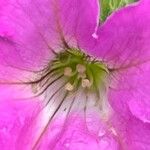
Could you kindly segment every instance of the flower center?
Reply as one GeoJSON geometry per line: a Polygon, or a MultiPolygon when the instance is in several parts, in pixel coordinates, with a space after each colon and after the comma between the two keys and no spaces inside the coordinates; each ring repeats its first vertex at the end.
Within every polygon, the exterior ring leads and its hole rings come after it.
{"type": "Polygon", "coordinates": [[[103,84],[106,80],[106,78],[109,72],[105,64],[101,62],[91,58],[91,57],[86,55],[80,51],[76,49],[68,49],[63,52],[59,53],[56,57],[51,63],[51,67],[50,69],[54,70],[54,74],[55,73],[62,75],[67,82],[65,86],[65,89],[68,91],[75,91],[80,88],[80,87],[85,88],[91,91],[97,91],[103,84]]]}
{"type": "MultiPolygon", "coordinates": [[[[106,110],[107,111],[108,102],[106,97],[107,93],[108,86],[107,79],[109,76],[109,70],[107,66],[102,62],[95,59],[77,49],[73,48],[71,48],[57,54],[56,55],[55,57],[41,73],[39,78],[33,82],[31,82],[33,91],[38,96],[46,95],[45,100],[47,106],[50,102],[58,103],[57,104],[60,102],[60,106],[58,108],[62,106],[62,102],[63,104],[68,99],[72,99],[76,101],[79,94],[83,95],[82,100],[85,98],[85,103],[89,102],[90,101],[86,99],[91,99],[92,101],[89,106],[98,106],[104,114],[106,110]],[[57,98],[59,102],[55,102],[57,98]]],[[[85,106],[86,108],[86,104],[84,104],[85,106]]]]}

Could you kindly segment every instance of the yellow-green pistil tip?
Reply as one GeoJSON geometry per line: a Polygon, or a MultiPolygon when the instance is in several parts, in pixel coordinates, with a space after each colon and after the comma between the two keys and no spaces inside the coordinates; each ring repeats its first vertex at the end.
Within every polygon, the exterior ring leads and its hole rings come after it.
{"type": "Polygon", "coordinates": [[[101,62],[91,58],[91,57],[86,55],[82,52],[76,49],[68,49],[64,51],[58,54],[57,54],[56,58],[52,61],[52,68],[50,68],[54,70],[58,73],[56,74],[63,74],[64,77],[67,82],[65,86],[65,89],[68,91],[74,91],[80,88],[85,88],[91,91],[97,91],[103,84],[106,80],[107,76],[109,72],[106,65],[105,64],[101,62]]]}

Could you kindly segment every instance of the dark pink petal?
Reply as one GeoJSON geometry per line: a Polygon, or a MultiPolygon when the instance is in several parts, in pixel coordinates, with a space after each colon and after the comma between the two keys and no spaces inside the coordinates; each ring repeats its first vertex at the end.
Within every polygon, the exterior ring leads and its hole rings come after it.
{"type": "Polygon", "coordinates": [[[0,68],[3,74],[0,77],[12,75],[13,76],[18,77],[20,72],[16,69],[33,70],[39,70],[47,65],[53,55],[52,51],[59,51],[66,47],[70,44],[70,46],[77,45],[77,43],[81,44],[86,45],[94,32],[95,32],[98,21],[98,5],[98,0],[88,0],[84,1],[80,0],[55,0],[24,0],[26,1],[18,0],[2,0],[0,4],[0,59],[1,63],[0,68]]]}

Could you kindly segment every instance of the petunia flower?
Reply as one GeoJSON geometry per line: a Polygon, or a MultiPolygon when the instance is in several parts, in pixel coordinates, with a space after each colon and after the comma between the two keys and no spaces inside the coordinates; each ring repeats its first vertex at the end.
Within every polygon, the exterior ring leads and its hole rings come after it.
{"type": "Polygon", "coordinates": [[[28,150],[32,149],[79,150],[87,149],[88,150],[117,150],[150,150],[150,123],[149,78],[150,66],[149,62],[150,54],[150,0],[143,0],[118,10],[109,17],[103,24],[99,23],[99,4],[98,0],[32,0],[1,0],[0,5],[0,98],[0,145],[3,150],[13,149],[23,149],[28,150]]]}

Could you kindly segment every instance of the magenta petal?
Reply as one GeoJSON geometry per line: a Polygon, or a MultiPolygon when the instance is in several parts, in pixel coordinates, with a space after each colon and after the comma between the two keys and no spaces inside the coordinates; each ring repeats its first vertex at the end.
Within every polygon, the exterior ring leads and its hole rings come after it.
{"type": "MultiPolygon", "coordinates": [[[[29,136],[34,135],[33,131],[29,131],[29,127],[32,125],[34,120],[42,107],[42,104],[39,97],[33,97],[32,91],[30,89],[26,88],[23,86],[18,86],[12,85],[14,86],[6,85],[0,85],[0,147],[4,147],[4,150],[8,150],[11,146],[12,150],[20,149],[22,150],[25,146],[25,141],[28,147],[30,144],[26,136],[27,132],[29,136]]],[[[32,141],[30,138],[30,142],[32,141]]]]}
{"type": "Polygon", "coordinates": [[[99,9],[99,1],[97,0],[84,0],[86,1],[80,0],[60,0],[60,10],[61,22],[64,32],[63,32],[65,36],[68,43],[72,44],[73,41],[73,47],[74,45],[74,44],[83,50],[85,49],[83,48],[89,48],[93,43],[93,36],[97,29],[99,22],[99,16],[100,18],[99,9]]]}
{"type": "Polygon", "coordinates": [[[149,60],[150,56],[150,3],[148,2],[141,1],[132,5],[117,11],[108,18],[108,20],[101,26],[99,28],[98,37],[99,35],[98,41],[94,48],[89,51],[87,51],[96,57],[97,57],[104,60],[112,66],[110,67],[116,68],[133,66],[133,65],[145,62],[145,61],[149,60]]]}
{"type": "MultiPolygon", "coordinates": [[[[23,130],[23,128],[29,124],[31,119],[32,121],[38,111],[40,104],[35,101],[26,102],[24,101],[20,102],[4,101],[0,101],[0,146],[3,150],[7,150],[11,148],[11,150],[15,150],[18,149],[18,144],[22,142],[23,138],[23,135],[21,138],[20,134],[24,135],[27,131],[23,130]]],[[[21,149],[23,149],[25,145],[22,144],[21,149]]]]}
{"type": "Polygon", "coordinates": [[[112,87],[109,92],[109,97],[112,104],[113,108],[123,114],[127,114],[129,110],[131,111],[133,115],[140,119],[144,122],[150,122],[150,85],[150,80],[149,75],[150,77],[150,72],[149,63],[146,63],[146,64],[135,67],[130,68],[127,70],[116,72],[118,73],[113,75],[115,75],[115,78],[112,78],[113,82],[112,87]]]}
{"type": "Polygon", "coordinates": [[[134,89],[132,93],[132,99],[131,97],[128,104],[130,109],[131,113],[140,119],[144,122],[148,122],[150,123],[150,90],[150,67],[149,69],[150,64],[146,64],[144,65],[143,65],[139,68],[133,69],[134,74],[128,76],[130,82],[131,82],[134,89]]]}
{"type": "Polygon", "coordinates": [[[149,150],[150,148],[150,140],[149,142],[150,136],[150,124],[144,123],[137,119],[132,116],[128,116],[128,118],[126,119],[121,116],[120,117],[118,113],[117,116],[117,118],[114,114],[113,127],[117,129],[118,137],[122,146],[122,149],[133,150],[149,150]]]}
{"type": "MultiPolygon", "coordinates": [[[[46,58],[50,57],[51,53],[43,39],[43,33],[40,34],[41,30],[36,27],[36,26],[30,17],[28,13],[23,9],[22,2],[20,5],[19,1],[15,0],[5,0],[7,1],[2,1],[0,4],[0,50],[1,52],[0,57],[1,65],[4,65],[3,69],[5,69],[5,67],[16,67],[26,69],[36,69],[42,66],[45,62],[46,58]]],[[[33,12],[38,10],[34,9],[33,7],[33,12]]],[[[9,69],[7,69],[7,72],[9,72],[9,69]]]]}
{"type": "Polygon", "coordinates": [[[122,114],[126,115],[129,110],[138,118],[145,122],[149,122],[150,118],[150,112],[149,105],[150,107],[149,99],[150,95],[149,93],[150,89],[149,86],[150,82],[149,78],[150,74],[149,66],[150,54],[150,10],[150,1],[144,0],[135,4],[122,9],[116,12],[100,27],[98,33],[99,37],[97,43],[94,48],[89,51],[95,56],[106,61],[107,65],[112,68],[112,73],[110,70],[110,77],[111,83],[109,93],[109,99],[112,106],[116,111],[122,114]]]}
{"type": "MultiPolygon", "coordinates": [[[[145,98],[142,100],[137,99],[137,101],[133,100],[129,101],[129,106],[130,110],[134,116],[138,117],[140,119],[144,122],[146,123],[150,123],[150,101],[149,103],[150,99],[148,98],[145,99],[145,98]]],[[[138,96],[138,95],[139,94],[135,95],[138,96]]],[[[144,94],[143,97],[145,97],[144,94]]]]}
{"type": "Polygon", "coordinates": [[[9,74],[13,75],[17,72],[8,68],[20,68],[28,70],[38,70],[49,62],[52,56],[52,51],[58,51],[62,50],[63,46],[67,46],[67,44],[73,45],[78,43],[80,45],[85,45],[89,43],[87,39],[92,38],[92,35],[95,31],[98,21],[99,16],[98,15],[98,0],[88,0],[84,1],[80,0],[64,0],[57,0],[59,1],[51,0],[28,0],[24,1],[20,0],[2,0],[0,4],[0,59],[1,63],[0,67],[3,71],[3,75],[9,74]]]}
{"type": "Polygon", "coordinates": [[[98,118],[98,114],[91,114],[85,118],[80,114],[70,114],[67,119],[65,123],[66,124],[63,124],[64,118],[58,118],[52,122],[50,126],[46,136],[43,139],[43,141],[41,145],[41,149],[49,149],[53,148],[56,150],[80,150],[84,149],[89,150],[119,150],[119,146],[116,140],[107,128],[106,124],[104,124],[98,118]]]}

